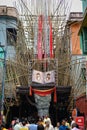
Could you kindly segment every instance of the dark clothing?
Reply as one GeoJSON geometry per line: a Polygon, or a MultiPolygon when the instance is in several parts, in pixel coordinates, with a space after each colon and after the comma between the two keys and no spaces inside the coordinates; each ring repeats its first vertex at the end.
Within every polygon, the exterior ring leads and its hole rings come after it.
{"type": "Polygon", "coordinates": [[[66,130],[67,128],[67,126],[61,125],[59,128],[59,130],[66,130]]]}
{"type": "Polygon", "coordinates": [[[44,126],[42,125],[38,125],[38,126],[37,130],[44,130],[44,126]]]}

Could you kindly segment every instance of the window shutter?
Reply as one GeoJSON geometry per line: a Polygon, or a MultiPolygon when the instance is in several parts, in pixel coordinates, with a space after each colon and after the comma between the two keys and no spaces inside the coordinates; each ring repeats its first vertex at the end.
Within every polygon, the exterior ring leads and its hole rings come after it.
{"type": "Polygon", "coordinates": [[[87,54],[87,28],[83,28],[83,53],[86,54],[87,54]]]}

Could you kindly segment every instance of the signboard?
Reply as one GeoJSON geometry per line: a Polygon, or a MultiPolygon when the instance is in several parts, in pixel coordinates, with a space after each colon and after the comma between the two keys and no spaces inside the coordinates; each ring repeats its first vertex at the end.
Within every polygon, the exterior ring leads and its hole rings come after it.
{"type": "Polygon", "coordinates": [[[80,130],[84,130],[84,117],[82,116],[78,116],[78,118],[77,116],[75,120],[78,125],[80,130]]]}

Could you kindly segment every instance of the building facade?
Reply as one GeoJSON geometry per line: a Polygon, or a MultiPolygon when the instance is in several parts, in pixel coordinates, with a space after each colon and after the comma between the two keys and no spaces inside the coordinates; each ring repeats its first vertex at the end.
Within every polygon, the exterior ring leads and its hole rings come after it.
{"type": "MultiPolygon", "coordinates": [[[[7,79],[6,70],[7,72],[7,67],[6,63],[7,65],[6,61],[10,60],[9,59],[13,61],[14,59],[15,61],[15,53],[16,55],[15,45],[17,37],[17,22],[18,14],[16,9],[12,7],[2,6],[0,6],[0,113],[3,109],[3,102],[5,95],[4,91],[8,88],[11,89],[12,87],[12,85],[11,80],[9,83],[5,83],[5,80],[7,79]]],[[[9,96],[11,96],[10,94],[9,96]]]]}
{"type": "Polygon", "coordinates": [[[16,41],[17,31],[17,20],[18,14],[16,9],[12,7],[1,6],[0,9],[0,45],[2,45],[7,48],[6,52],[7,50],[7,58],[13,58],[15,53],[14,45],[16,41]]]}
{"type": "Polygon", "coordinates": [[[80,44],[81,38],[82,37],[78,35],[79,33],[80,28],[82,24],[83,14],[78,12],[76,13],[77,12],[73,13],[73,11],[70,15],[68,22],[68,23],[70,38],[71,55],[71,75],[72,81],[73,97],[73,108],[76,107],[79,111],[79,115],[76,116],[84,115],[83,116],[85,117],[85,121],[86,123],[84,124],[87,124],[87,112],[86,108],[87,104],[86,97],[86,85],[87,87],[86,78],[86,64],[87,58],[86,60],[86,55],[83,55],[85,51],[84,51],[82,46],[83,46],[81,42],[80,44]],[[84,105],[81,105],[82,104],[84,105]]]}
{"type": "MultiPolygon", "coordinates": [[[[87,0],[82,0],[83,14],[83,18],[81,26],[78,35],[79,33],[80,39],[80,44],[82,51],[82,56],[83,54],[86,58],[87,56],[87,0]]],[[[85,95],[83,95],[79,97],[78,96],[77,102],[77,106],[81,108],[79,109],[84,113],[85,117],[86,127],[87,129],[87,57],[86,59],[85,68],[86,74],[85,72],[86,86],[86,90],[84,94],[85,95]],[[82,104],[81,106],[79,105],[82,104]]]]}

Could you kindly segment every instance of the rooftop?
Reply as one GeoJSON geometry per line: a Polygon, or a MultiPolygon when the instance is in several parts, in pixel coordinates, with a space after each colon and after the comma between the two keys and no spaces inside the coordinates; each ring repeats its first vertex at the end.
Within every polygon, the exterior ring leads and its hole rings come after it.
{"type": "Polygon", "coordinates": [[[69,16],[68,22],[67,20],[68,25],[73,23],[74,22],[79,22],[83,20],[83,13],[81,12],[71,12],[69,16]]]}
{"type": "Polygon", "coordinates": [[[0,6],[0,16],[8,16],[16,18],[18,18],[18,12],[16,8],[12,7],[4,6],[0,6]]]}
{"type": "Polygon", "coordinates": [[[69,20],[80,19],[84,18],[83,17],[83,13],[81,12],[71,12],[69,16],[69,20]]]}

